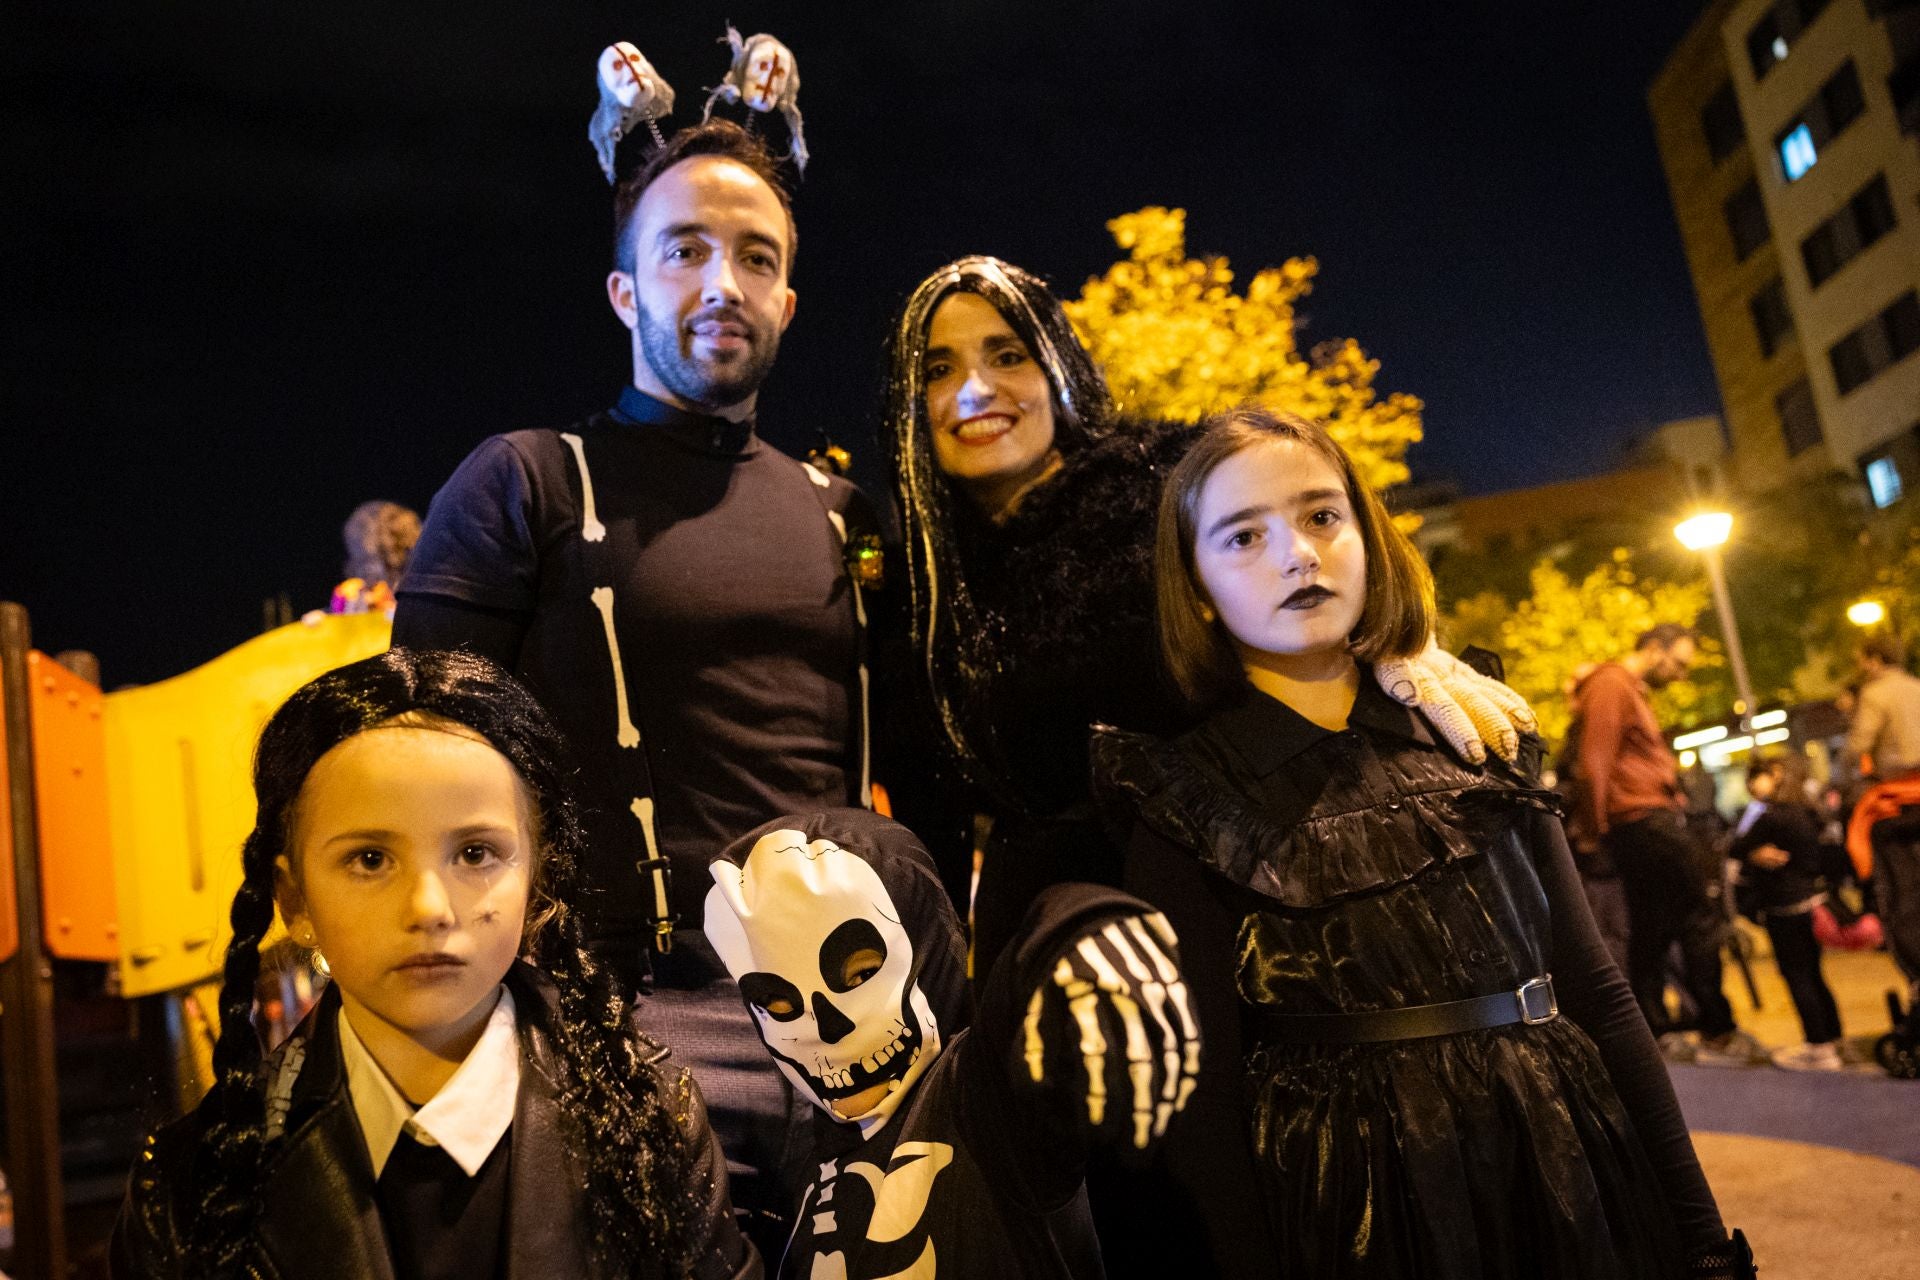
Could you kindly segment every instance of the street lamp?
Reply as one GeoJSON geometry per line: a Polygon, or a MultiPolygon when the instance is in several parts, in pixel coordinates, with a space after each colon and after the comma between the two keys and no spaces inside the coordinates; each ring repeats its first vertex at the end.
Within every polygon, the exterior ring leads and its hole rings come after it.
{"type": "Polygon", "coordinates": [[[1868,599],[1852,603],[1846,611],[1846,616],[1851,623],[1862,628],[1871,628],[1885,621],[1886,611],[1884,606],[1880,601],[1868,599]]]}
{"type": "Polygon", "coordinates": [[[1720,550],[1730,536],[1733,520],[1731,514],[1722,511],[1695,514],[1674,527],[1675,536],[1687,549],[1701,553],[1706,565],[1718,615],[1733,672],[1739,703],[1738,709],[1743,730],[1747,727],[1755,704],[1729,592],[1726,583],[1720,550]]]}

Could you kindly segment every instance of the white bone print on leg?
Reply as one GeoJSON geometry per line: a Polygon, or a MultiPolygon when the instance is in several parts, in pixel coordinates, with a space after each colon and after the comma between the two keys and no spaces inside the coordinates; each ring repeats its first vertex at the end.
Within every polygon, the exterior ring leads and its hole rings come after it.
{"type": "Polygon", "coordinates": [[[561,439],[567,443],[572,450],[580,475],[582,484],[583,504],[581,533],[583,540],[590,542],[602,542],[606,536],[606,527],[597,517],[594,494],[582,438],[574,433],[561,433],[561,439]]]}
{"type": "Polygon", "coordinates": [[[640,746],[641,736],[631,717],[622,659],[615,628],[612,588],[603,586],[593,589],[590,599],[601,615],[613,673],[617,719],[617,742],[620,747],[630,749],[640,746]]]}

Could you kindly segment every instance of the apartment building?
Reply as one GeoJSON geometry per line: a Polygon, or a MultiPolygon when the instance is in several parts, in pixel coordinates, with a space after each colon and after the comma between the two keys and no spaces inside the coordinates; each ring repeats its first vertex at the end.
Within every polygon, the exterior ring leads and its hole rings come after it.
{"type": "Polygon", "coordinates": [[[1714,0],[1669,59],[1647,97],[1722,396],[1735,483],[1755,492],[1836,467],[1860,477],[1876,507],[1893,508],[1920,491],[1920,0],[1714,0]]]}

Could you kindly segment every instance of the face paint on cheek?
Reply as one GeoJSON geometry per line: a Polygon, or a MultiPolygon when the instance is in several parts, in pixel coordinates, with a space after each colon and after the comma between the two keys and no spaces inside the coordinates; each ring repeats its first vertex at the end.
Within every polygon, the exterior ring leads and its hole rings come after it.
{"type": "Polygon", "coordinates": [[[496,925],[516,900],[524,918],[530,896],[528,876],[524,872],[524,860],[517,857],[501,861],[482,869],[476,869],[476,893],[468,915],[476,928],[496,925]]]}

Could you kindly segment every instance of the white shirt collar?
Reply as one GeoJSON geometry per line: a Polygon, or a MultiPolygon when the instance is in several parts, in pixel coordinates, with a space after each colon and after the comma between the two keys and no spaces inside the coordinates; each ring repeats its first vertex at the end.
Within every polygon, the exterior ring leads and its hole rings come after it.
{"type": "Polygon", "coordinates": [[[338,1013],[338,1027],[349,1093],[367,1146],[375,1177],[379,1177],[401,1133],[406,1132],[423,1145],[442,1147],[470,1177],[476,1174],[511,1126],[516,1106],[521,1069],[515,1006],[512,994],[503,987],[483,1033],[459,1068],[432,1098],[416,1109],[399,1091],[353,1030],[344,1007],[338,1013]]]}

